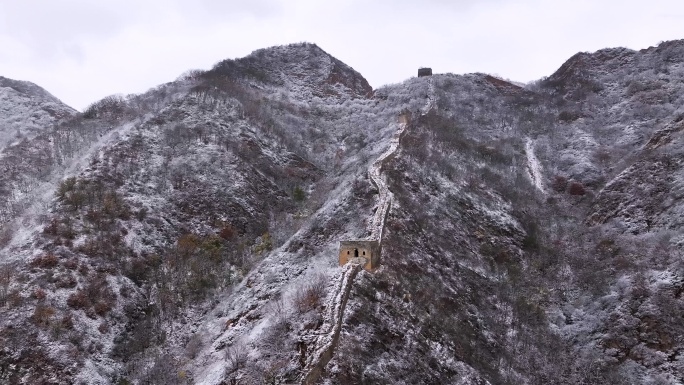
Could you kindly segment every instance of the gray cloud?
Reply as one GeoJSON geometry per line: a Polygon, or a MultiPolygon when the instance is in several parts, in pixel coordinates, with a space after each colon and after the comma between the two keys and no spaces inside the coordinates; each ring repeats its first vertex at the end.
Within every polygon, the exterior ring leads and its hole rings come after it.
{"type": "Polygon", "coordinates": [[[210,20],[227,21],[232,18],[250,16],[248,17],[261,18],[273,17],[283,12],[286,4],[276,0],[253,0],[246,2],[225,1],[217,0],[198,0],[191,2],[187,2],[179,0],[175,0],[175,4],[185,13],[200,18],[201,23],[210,20]]]}
{"type": "Polygon", "coordinates": [[[0,24],[0,33],[11,36],[19,42],[23,44],[39,59],[46,59],[62,51],[73,55],[79,51],[77,47],[79,38],[85,35],[91,38],[105,38],[114,34],[128,23],[126,15],[111,4],[104,2],[72,1],[66,3],[30,0],[18,2],[7,1],[0,4],[0,14],[4,15],[0,24]]]}

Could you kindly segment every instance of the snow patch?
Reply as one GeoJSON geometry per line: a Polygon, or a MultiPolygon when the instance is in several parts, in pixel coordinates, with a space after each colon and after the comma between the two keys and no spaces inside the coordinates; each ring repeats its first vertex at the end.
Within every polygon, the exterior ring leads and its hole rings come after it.
{"type": "Polygon", "coordinates": [[[539,161],[534,152],[534,141],[527,137],[525,146],[527,158],[527,173],[532,183],[538,190],[544,194],[546,194],[543,184],[541,168],[539,161]]]}

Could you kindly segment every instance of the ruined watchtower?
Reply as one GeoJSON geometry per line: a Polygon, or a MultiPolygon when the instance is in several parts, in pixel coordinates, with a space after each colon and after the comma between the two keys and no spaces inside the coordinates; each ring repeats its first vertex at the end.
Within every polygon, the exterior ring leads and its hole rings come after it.
{"type": "Polygon", "coordinates": [[[424,67],[418,69],[418,77],[431,76],[432,76],[432,69],[430,68],[424,67]]]}
{"type": "Polygon", "coordinates": [[[355,240],[353,241],[341,241],[339,251],[339,262],[341,266],[353,259],[359,259],[362,261],[364,269],[370,271],[378,267],[380,263],[380,245],[378,241],[372,240],[355,240]]]}

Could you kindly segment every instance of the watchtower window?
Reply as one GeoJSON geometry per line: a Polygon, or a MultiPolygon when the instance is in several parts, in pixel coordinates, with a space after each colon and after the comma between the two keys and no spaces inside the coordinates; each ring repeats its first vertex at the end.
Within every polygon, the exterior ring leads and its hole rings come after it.
{"type": "Polygon", "coordinates": [[[351,254],[350,253],[349,249],[347,252],[347,255],[351,254]]]}
{"type": "Polygon", "coordinates": [[[366,253],[367,252],[363,251],[363,255],[366,255],[366,253]]]}

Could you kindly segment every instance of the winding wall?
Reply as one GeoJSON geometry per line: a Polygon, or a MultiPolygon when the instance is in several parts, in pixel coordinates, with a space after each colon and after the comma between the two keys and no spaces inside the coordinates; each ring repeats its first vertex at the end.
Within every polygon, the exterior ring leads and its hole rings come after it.
{"type": "MultiPolygon", "coordinates": [[[[322,332],[312,335],[310,339],[302,342],[309,346],[314,346],[313,351],[309,356],[305,358],[306,363],[301,384],[306,385],[313,385],[318,381],[325,367],[331,359],[338,344],[344,313],[354,279],[364,262],[357,260],[352,260],[344,266],[335,286],[335,295],[330,297],[326,306],[326,314],[321,328],[322,332]]],[[[401,139],[408,125],[407,119],[401,119],[398,129],[392,137],[388,149],[369,167],[368,174],[371,182],[378,190],[379,199],[377,208],[369,223],[369,235],[365,240],[377,240],[381,245],[385,222],[393,200],[393,196],[387,185],[386,179],[382,173],[383,164],[395,156],[401,139]]],[[[427,101],[421,113],[426,114],[435,106],[435,94],[432,76],[428,81],[429,92],[427,101]]]]}
{"type": "Polygon", "coordinates": [[[341,329],[344,312],[349,296],[354,278],[361,269],[361,264],[351,262],[344,266],[340,277],[336,287],[336,295],[331,298],[326,306],[327,313],[324,319],[323,332],[315,336],[315,340],[309,342],[314,344],[318,347],[307,360],[306,373],[302,380],[302,385],[313,385],[320,377],[325,367],[332,357],[337,346],[341,329]]]}

